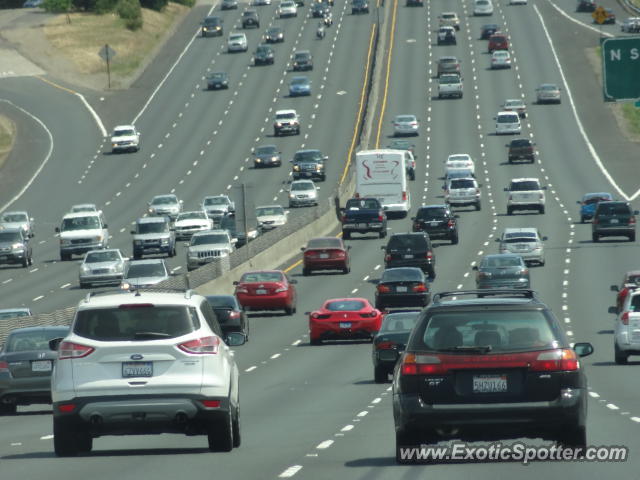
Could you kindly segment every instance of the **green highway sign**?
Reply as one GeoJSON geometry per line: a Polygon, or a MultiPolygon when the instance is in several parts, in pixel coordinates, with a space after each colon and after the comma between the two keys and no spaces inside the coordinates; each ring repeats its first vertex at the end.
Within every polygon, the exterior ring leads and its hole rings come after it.
{"type": "Polygon", "coordinates": [[[640,36],[608,38],[601,39],[601,45],[603,72],[603,84],[605,100],[635,100],[640,98],[640,36]]]}

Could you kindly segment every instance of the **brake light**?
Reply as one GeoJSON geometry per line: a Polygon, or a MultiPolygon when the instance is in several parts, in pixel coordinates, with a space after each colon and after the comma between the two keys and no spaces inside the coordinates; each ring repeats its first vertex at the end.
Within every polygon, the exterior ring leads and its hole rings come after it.
{"type": "Polygon", "coordinates": [[[62,413],[70,413],[74,411],[76,407],[76,405],[74,404],[61,404],[57,406],[58,410],[62,413]]]}
{"type": "Polygon", "coordinates": [[[385,293],[390,292],[390,288],[388,286],[384,285],[378,285],[377,288],[378,292],[381,293],[385,293]]]}
{"type": "Polygon", "coordinates": [[[8,363],[4,361],[0,361],[0,373],[9,373],[9,367],[8,363]]]}
{"type": "Polygon", "coordinates": [[[120,310],[121,309],[126,309],[145,308],[150,308],[154,307],[154,304],[146,303],[141,303],[139,304],[123,304],[119,305],[120,310]]]}
{"type": "Polygon", "coordinates": [[[629,224],[635,224],[636,222],[636,218],[633,216],[632,215],[629,219],[629,224]]]}
{"type": "Polygon", "coordinates": [[[281,286],[275,289],[275,293],[280,293],[285,292],[289,289],[288,288],[284,286],[281,286]]]}
{"type": "Polygon", "coordinates": [[[241,317],[241,313],[236,311],[231,311],[229,315],[229,318],[232,319],[237,319],[241,317]]]}
{"type": "Polygon", "coordinates": [[[401,375],[427,375],[442,374],[446,372],[446,370],[442,364],[439,357],[434,355],[418,355],[410,353],[403,356],[401,366],[401,375]]]}
{"type": "Polygon", "coordinates": [[[531,364],[530,369],[533,371],[574,371],[579,369],[579,360],[574,350],[570,349],[560,349],[541,353],[540,353],[535,361],[531,364]]]}
{"type": "Polygon", "coordinates": [[[248,292],[247,288],[243,287],[237,287],[236,289],[236,293],[248,293],[248,292]]]}
{"type": "Polygon", "coordinates": [[[58,349],[59,353],[58,359],[61,360],[65,359],[82,358],[87,356],[93,352],[94,348],[87,346],[70,342],[61,342],[58,349]]]}
{"type": "Polygon", "coordinates": [[[330,318],[330,314],[324,314],[314,313],[311,315],[312,319],[326,319],[330,318]]]}
{"type": "Polygon", "coordinates": [[[426,259],[431,261],[433,259],[433,255],[431,251],[427,251],[426,255],[425,256],[426,259]]]}
{"type": "Polygon", "coordinates": [[[304,256],[313,256],[315,252],[314,252],[310,250],[305,250],[304,252],[304,256]]]}
{"type": "Polygon", "coordinates": [[[447,224],[447,226],[451,228],[452,227],[454,227],[454,223],[453,220],[449,220],[447,224]]]}
{"type": "Polygon", "coordinates": [[[411,289],[415,292],[424,292],[428,291],[428,289],[425,284],[418,284],[420,285],[416,285],[411,289]]]}
{"type": "Polygon", "coordinates": [[[408,192],[404,191],[402,193],[402,201],[406,201],[407,199],[407,193],[408,192]]]}
{"type": "Polygon", "coordinates": [[[382,222],[384,219],[384,215],[383,211],[379,211],[378,217],[378,221],[382,222]]]}
{"type": "Polygon", "coordinates": [[[378,350],[394,349],[395,343],[390,341],[385,341],[387,342],[381,342],[377,344],[376,344],[375,348],[378,350]]]}
{"type": "MultiPolygon", "coordinates": [[[[629,325],[629,312],[627,311],[625,311],[621,317],[621,321],[623,325],[629,325]]],[[[1,365],[5,362],[0,362],[0,372],[1,370],[1,365]]]]}
{"type": "Polygon", "coordinates": [[[178,348],[187,353],[196,354],[217,354],[220,342],[220,338],[216,336],[208,336],[189,341],[178,345],[178,348]]]}
{"type": "Polygon", "coordinates": [[[221,403],[221,401],[219,400],[202,400],[201,402],[204,407],[207,408],[219,408],[221,403]]]}
{"type": "Polygon", "coordinates": [[[393,257],[389,254],[386,254],[385,257],[385,262],[387,262],[391,260],[392,258],[393,257]]]}

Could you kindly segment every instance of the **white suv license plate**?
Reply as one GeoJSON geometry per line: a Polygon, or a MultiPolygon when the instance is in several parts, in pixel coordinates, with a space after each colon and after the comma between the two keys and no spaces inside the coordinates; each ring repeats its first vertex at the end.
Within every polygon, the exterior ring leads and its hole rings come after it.
{"type": "Polygon", "coordinates": [[[473,393],[501,393],[507,391],[507,375],[477,375],[473,377],[473,393]]]}
{"type": "Polygon", "coordinates": [[[52,362],[49,360],[41,360],[39,361],[33,361],[31,364],[31,368],[33,372],[48,372],[52,371],[52,362]]]}
{"type": "Polygon", "coordinates": [[[122,362],[122,378],[143,377],[153,377],[153,362],[122,362]]]}

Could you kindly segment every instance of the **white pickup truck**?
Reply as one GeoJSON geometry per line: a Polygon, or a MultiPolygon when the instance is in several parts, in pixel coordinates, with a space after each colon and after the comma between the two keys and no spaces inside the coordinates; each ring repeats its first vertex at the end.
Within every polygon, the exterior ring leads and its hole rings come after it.
{"type": "Polygon", "coordinates": [[[438,80],[438,98],[446,98],[450,97],[463,98],[463,84],[461,76],[457,74],[442,74],[438,80]]]}
{"type": "Polygon", "coordinates": [[[139,133],[134,125],[121,125],[115,127],[111,137],[112,153],[116,153],[125,151],[129,152],[132,151],[136,152],[140,150],[140,131],[139,133]]]}

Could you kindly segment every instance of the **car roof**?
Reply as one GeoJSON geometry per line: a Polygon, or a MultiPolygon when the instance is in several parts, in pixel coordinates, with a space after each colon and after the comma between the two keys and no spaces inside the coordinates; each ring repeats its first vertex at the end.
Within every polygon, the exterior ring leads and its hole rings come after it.
{"type": "Polygon", "coordinates": [[[16,333],[36,332],[39,331],[48,331],[60,329],[64,329],[69,330],[71,326],[67,325],[48,325],[46,326],[39,326],[23,327],[12,329],[9,333],[9,335],[16,333]]]}
{"type": "Polygon", "coordinates": [[[201,236],[213,234],[229,234],[228,230],[224,229],[212,229],[210,230],[202,231],[194,233],[192,236],[192,238],[197,236],[201,236]]]}
{"type": "Polygon", "coordinates": [[[166,261],[162,258],[148,258],[150,259],[145,259],[133,260],[129,262],[129,267],[133,266],[133,265],[154,264],[158,264],[160,263],[165,265],[166,267],[166,261]]]}
{"type": "Polygon", "coordinates": [[[503,236],[507,236],[513,234],[523,234],[527,233],[532,234],[538,234],[538,229],[535,227],[528,227],[518,228],[510,227],[506,227],[503,232],[503,236]]]}
{"type": "Polygon", "coordinates": [[[78,303],[78,311],[117,306],[125,304],[179,305],[187,305],[189,306],[198,305],[203,297],[191,290],[175,292],[165,290],[161,291],[155,291],[140,289],[132,291],[110,291],[102,293],[90,293],[82,300],[78,303]]]}
{"type": "Polygon", "coordinates": [[[583,199],[585,199],[597,197],[606,197],[613,198],[612,194],[611,194],[607,192],[590,192],[592,193],[587,193],[583,195],[583,199]]]}
{"type": "Polygon", "coordinates": [[[114,126],[114,130],[125,129],[135,129],[135,127],[134,125],[130,125],[127,124],[123,125],[119,125],[115,127],[114,126]]]}
{"type": "Polygon", "coordinates": [[[94,211],[85,211],[81,212],[72,212],[66,213],[63,217],[63,219],[72,218],[80,218],[90,216],[101,217],[101,216],[100,212],[94,211]]]}
{"type": "Polygon", "coordinates": [[[539,180],[538,178],[530,177],[528,178],[515,178],[511,179],[512,184],[514,182],[515,182],[534,181],[539,182],[539,180]]]}
{"type": "Polygon", "coordinates": [[[295,180],[290,183],[295,184],[310,184],[315,185],[313,181],[311,180],[303,179],[299,179],[301,180],[295,180]]]}
{"type": "Polygon", "coordinates": [[[501,111],[497,113],[497,116],[518,116],[517,112],[509,111],[501,111]]]}
{"type": "Polygon", "coordinates": [[[322,152],[318,149],[299,149],[301,150],[297,150],[294,155],[296,154],[303,153],[310,153],[308,152],[317,153],[315,152],[320,153],[322,152]]]}
{"type": "Polygon", "coordinates": [[[277,115],[292,114],[297,114],[296,110],[292,109],[284,109],[282,110],[277,110],[275,113],[276,117],[277,115]]]}
{"type": "Polygon", "coordinates": [[[137,219],[136,221],[138,224],[157,223],[166,223],[169,221],[167,217],[163,216],[152,216],[148,217],[142,217],[137,219]]]}
{"type": "MultiPolygon", "coordinates": [[[[454,61],[458,61],[457,57],[455,56],[447,55],[449,56],[441,56],[438,61],[448,61],[452,60],[454,61]]],[[[454,27],[450,27],[448,28],[452,28],[454,27]]]]}
{"type": "Polygon", "coordinates": [[[15,308],[10,308],[0,309],[0,313],[23,312],[26,312],[31,313],[30,309],[27,307],[13,307],[15,308]]]}
{"type": "Polygon", "coordinates": [[[21,214],[29,216],[27,211],[17,210],[13,210],[11,211],[6,211],[1,213],[2,216],[10,214],[21,214]]]}

